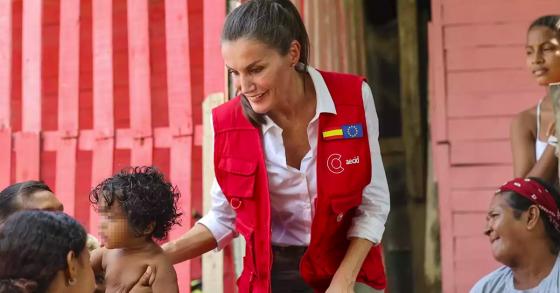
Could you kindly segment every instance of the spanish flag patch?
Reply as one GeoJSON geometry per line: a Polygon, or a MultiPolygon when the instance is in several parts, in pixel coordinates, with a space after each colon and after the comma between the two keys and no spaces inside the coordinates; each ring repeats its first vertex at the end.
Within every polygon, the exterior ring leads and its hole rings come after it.
{"type": "Polygon", "coordinates": [[[351,124],[343,125],[338,128],[329,129],[322,132],[323,139],[327,140],[344,139],[360,138],[363,137],[363,129],[362,124],[358,123],[356,124],[351,124]]]}

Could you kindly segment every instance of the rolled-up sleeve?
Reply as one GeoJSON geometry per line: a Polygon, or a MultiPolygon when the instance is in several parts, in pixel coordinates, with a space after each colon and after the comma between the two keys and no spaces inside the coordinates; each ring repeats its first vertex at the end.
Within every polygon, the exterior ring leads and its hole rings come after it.
{"type": "Polygon", "coordinates": [[[209,212],[198,221],[197,223],[204,225],[211,232],[217,243],[217,250],[223,249],[231,240],[233,238],[237,236],[234,227],[234,223],[236,216],[235,211],[231,208],[216,179],[214,179],[211,189],[212,206],[209,212]]]}
{"type": "Polygon", "coordinates": [[[370,152],[372,170],[371,175],[371,182],[364,188],[362,202],[358,208],[351,227],[348,233],[348,237],[356,237],[366,239],[373,242],[375,244],[379,244],[381,240],[390,208],[390,196],[385,172],[381,156],[378,139],[379,131],[379,124],[372,93],[370,87],[364,82],[362,86],[362,94],[364,105],[370,152]]]}

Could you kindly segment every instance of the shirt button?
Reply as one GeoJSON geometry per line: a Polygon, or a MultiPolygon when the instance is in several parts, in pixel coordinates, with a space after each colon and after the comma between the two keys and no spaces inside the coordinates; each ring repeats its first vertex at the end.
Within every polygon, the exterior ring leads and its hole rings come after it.
{"type": "Polygon", "coordinates": [[[336,221],[337,219],[337,223],[338,222],[342,221],[343,217],[343,213],[339,213],[337,216],[336,221]]]}

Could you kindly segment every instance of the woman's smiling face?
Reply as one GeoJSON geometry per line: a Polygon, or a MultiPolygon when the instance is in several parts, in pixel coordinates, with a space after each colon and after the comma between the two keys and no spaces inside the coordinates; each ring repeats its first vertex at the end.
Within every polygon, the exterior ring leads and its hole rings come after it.
{"type": "Polygon", "coordinates": [[[243,38],[232,41],[226,41],[222,42],[222,55],[225,63],[231,75],[236,94],[241,94],[246,97],[255,113],[265,114],[274,109],[278,102],[285,97],[282,93],[285,93],[290,85],[290,79],[294,71],[293,65],[294,61],[290,54],[282,55],[276,49],[272,48],[264,43],[256,40],[243,38]]]}

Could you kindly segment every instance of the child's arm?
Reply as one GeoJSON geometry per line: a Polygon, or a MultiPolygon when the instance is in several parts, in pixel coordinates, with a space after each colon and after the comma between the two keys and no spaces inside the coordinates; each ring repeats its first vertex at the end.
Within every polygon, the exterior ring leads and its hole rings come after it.
{"type": "Polygon", "coordinates": [[[102,247],[96,249],[92,251],[90,255],[90,259],[91,265],[95,275],[98,275],[102,273],[104,269],[103,268],[103,259],[104,255],[107,250],[106,248],[102,247]]]}
{"type": "Polygon", "coordinates": [[[152,288],[153,292],[175,293],[179,293],[176,273],[173,267],[169,261],[164,257],[159,259],[157,263],[157,272],[154,283],[153,282],[152,288]]]}

